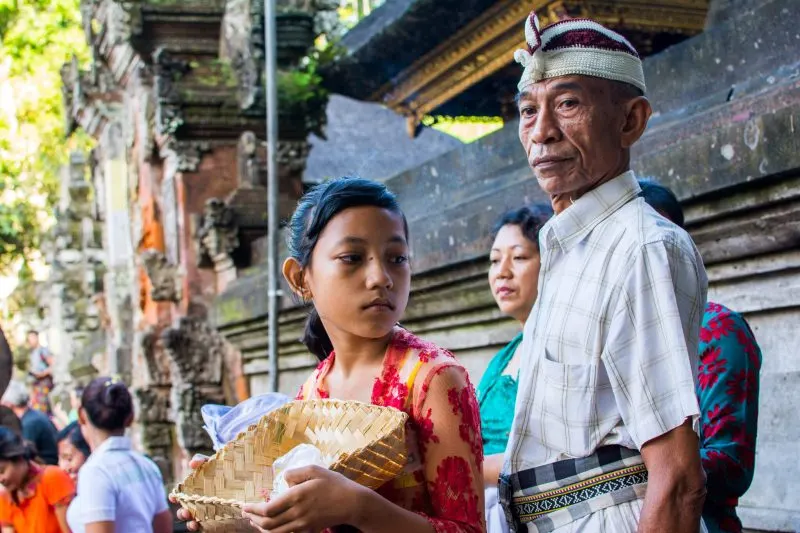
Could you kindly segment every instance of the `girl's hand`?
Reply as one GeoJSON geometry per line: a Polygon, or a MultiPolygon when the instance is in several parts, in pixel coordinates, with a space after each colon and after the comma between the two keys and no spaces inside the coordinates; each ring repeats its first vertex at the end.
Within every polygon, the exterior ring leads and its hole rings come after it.
{"type": "MultiPolygon", "coordinates": [[[[187,509],[181,508],[177,512],[177,518],[183,521],[187,521],[187,529],[190,531],[200,531],[200,524],[194,520],[191,514],[187,509]]],[[[208,457],[200,454],[197,454],[190,460],[189,465],[193,470],[195,470],[208,460],[208,457]]],[[[168,498],[171,503],[175,504],[179,503],[170,494],[168,498]]]]}
{"type": "Polygon", "coordinates": [[[285,533],[318,532],[327,528],[344,524],[357,525],[359,509],[358,504],[367,489],[337,473],[315,465],[286,471],[285,478],[290,490],[273,500],[262,503],[245,505],[243,509],[243,517],[248,519],[259,531],[271,533],[285,533]]]}

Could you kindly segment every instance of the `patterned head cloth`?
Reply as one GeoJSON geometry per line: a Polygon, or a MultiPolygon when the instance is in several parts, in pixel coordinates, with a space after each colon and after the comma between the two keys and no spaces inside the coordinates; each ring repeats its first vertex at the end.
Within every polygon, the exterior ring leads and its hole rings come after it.
{"type": "Polygon", "coordinates": [[[538,17],[532,11],[525,24],[525,33],[528,49],[518,49],[513,58],[525,68],[518,86],[520,92],[529,85],[550,78],[571,75],[584,75],[629,83],[645,92],[645,82],[641,59],[629,41],[619,34],[593,21],[586,19],[575,19],[560,21],[540,30],[538,17]]]}

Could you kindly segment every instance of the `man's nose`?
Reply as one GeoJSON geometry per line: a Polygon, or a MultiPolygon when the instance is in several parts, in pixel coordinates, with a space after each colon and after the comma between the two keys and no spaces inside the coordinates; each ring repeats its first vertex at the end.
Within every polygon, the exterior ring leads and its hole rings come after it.
{"type": "Polygon", "coordinates": [[[553,112],[546,107],[539,111],[532,126],[530,140],[536,144],[547,144],[558,141],[561,133],[556,119],[553,112]]]}

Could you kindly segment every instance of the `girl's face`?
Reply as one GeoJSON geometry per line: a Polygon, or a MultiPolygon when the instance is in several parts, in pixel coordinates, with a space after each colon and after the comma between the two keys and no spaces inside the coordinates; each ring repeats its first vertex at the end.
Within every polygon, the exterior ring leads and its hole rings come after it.
{"type": "Polygon", "coordinates": [[[29,462],[24,459],[19,459],[15,460],[0,460],[0,483],[9,491],[15,491],[21,489],[27,475],[29,468],[29,462]]]}
{"type": "Polygon", "coordinates": [[[331,338],[346,334],[369,339],[379,339],[389,334],[404,312],[408,301],[410,286],[409,250],[402,216],[389,210],[375,207],[355,207],[344,210],[331,219],[320,235],[309,263],[303,271],[302,283],[306,292],[300,296],[311,299],[331,338]]]}
{"type": "Polygon", "coordinates": [[[540,256],[537,246],[526,237],[518,225],[509,224],[502,227],[495,238],[490,254],[490,267],[488,276],[491,289],[498,306],[503,313],[523,323],[525,322],[532,309],[537,297],[540,265],[540,256]]]}
{"type": "Polygon", "coordinates": [[[78,471],[82,467],[86,460],[86,456],[70,442],[69,438],[63,438],[58,444],[58,466],[63,470],[69,474],[73,481],[77,481],[78,471]]]}

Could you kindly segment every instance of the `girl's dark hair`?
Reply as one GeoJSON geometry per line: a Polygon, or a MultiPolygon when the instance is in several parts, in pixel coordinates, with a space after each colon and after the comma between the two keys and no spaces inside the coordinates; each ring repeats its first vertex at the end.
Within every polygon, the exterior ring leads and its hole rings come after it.
{"type": "Polygon", "coordinates": [[[90,422],[97,428],[108,431],[116,431],[124,428],[129,420],[133,413],[133,401],[130,393],[123,382],[107,377],[97,377],[84,389],[81,400],[81,404],[90,422]]]}
{"type": "Polygon", "coordinates": [[[539,232],[546,223],[553,215],[553,211],[551,206],[547,204],[535,204],[535,205],[508,211],[502,215],[495,225],[493,229],[492,237],[495,238],[501,229],[507,225],[514,225],[519,227],[525,237],[538,247],[539,232]]]}
{"type": "Polygon", "coordinates": [[[57,442],[59,443],[64,440],[67,440],[81,452],[87,458],[91,453],[91,449],[83,436],[78,421],[69,424],[60,431],[57,436],[57,442]]]}
{"type": "Polygon", "coordinates": [[[37,453],[35,445],[27,441],[7,427],[0,427],[0,460],[12,461],[23,460],[31,460],[37,457],[37,453]]]}
{"type": "Polygon", "coordinates": [[[683,228],[685,221],[683,208],[680,202],[672,191],[665,186],[658,183],[652,179],[640,179],[638,182],[641,189],[640,195],[650,206],[664,214],[668,219],[679,227],[683,228]]]}
{"type": "MultiPolygon", "coordinates": [[[[296,260],[302,267],[308,266],[314,249],[321,234],[329,222],[339,213],[349,208],[368,206],[382,208],[401,215],[403,219],[405,235],[408,239],[408,225],[395,196],[383,184],[356,177],[342,177],[327,181],[313,188],[301,198],[295,211],[288,224],[288,233],[287,242],[290,256],[296,260]]],[[[320,360],[324,360],[334,348],[316,310],[312,308],[301,341],[320,360]]]]}

